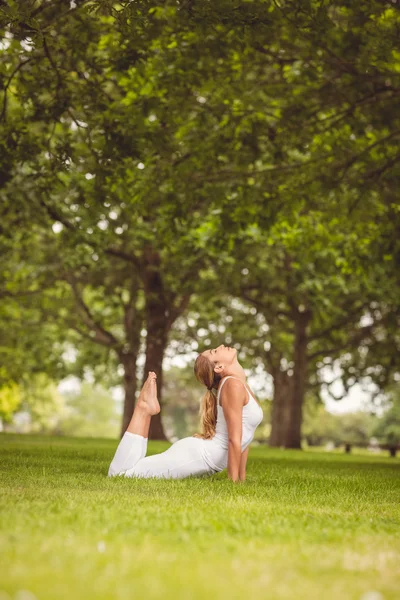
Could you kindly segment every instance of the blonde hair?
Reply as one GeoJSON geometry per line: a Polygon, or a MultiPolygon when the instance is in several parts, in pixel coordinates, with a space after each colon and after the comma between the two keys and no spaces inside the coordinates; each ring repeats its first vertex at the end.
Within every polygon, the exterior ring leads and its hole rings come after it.
{"type": "Polygon", "coordinates": [[[211,361],[201,353],[196,359],[194,366],[194,373],[198,381],[207,387],[200,406],[200,415],[202,427],[202,434],[194,434],[194,437],[206,439],[211,439],[215,433],[217,417],[217,400],[215,395],[212,390],[218,386],[221,376],[214,372],[215,362],[211,361]]]}

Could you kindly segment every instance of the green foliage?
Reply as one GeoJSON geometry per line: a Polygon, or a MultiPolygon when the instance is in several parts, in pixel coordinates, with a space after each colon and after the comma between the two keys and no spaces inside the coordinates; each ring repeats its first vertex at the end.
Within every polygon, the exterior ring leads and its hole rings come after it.
{"type": "Polygon", "coordinates": [[[331,442],[336,446],[347,444],[364,447],[368,445],[373,434],[377,423],[377,418],[367,412],[361,411],[352,413],[334,414],[328,412],[322,404],[311,407],[310,405],[306,408],[302,432],[305,439],[309,445],[321,446],[331,442]]]}
{"type": "Polygon", "coordinates": [[[381,443],[396,447],[400,445],[400,387],[398,386],[393,386],[388,395],[388,402],[389,406],[384,414],[379,420],[374,431],[374,435],[378,438],[381,443]]]}
{"type": "Polygon", "coordinates": [[[69,392],[63,394],[65,401],[65,412],[57,427],[57,433],[67,436],[82,437],[115,438],[118,436],[120,423],[120,415],[117,410],[116,404],[109,391],[98,385],[93,385],[84,381],[79,392],[69,392]]]}
{"type": "Polygon", "coordinates": [[[25,378],[20,387],[22,400],[20,410],[29,415],[29,424],[25,427],[28,432],[43,433],[47,433],[52,434],[57,433],[59,421],[64,412],[64,399],[58,391],[56,384],[43,373],[39,373],[29,378],[25,378]]]}
{"type": "Polygon", "coordinates": [[[303,435],[309,446],[320,446],[330,442],[337,443],[343,441],[338,439],[338,424],[339,426],[338,417],[327,411],[323,405],[320,404],[311,410],[308,408],[305,412],[302,430],[303,435]]]}
{"type": "Polygon", "coordinates": [[[163,402],[162,419],[168,439],[173,440],[193,435],[197,431],[199,431],[200,423],[199,415],[200,403],[203,391],[201,386],[194,377],[192,364],[184,368],[173,367],[168,370],[164,370],[163,377],[163,402]]]}
{"type": "Polygon", "coordinates": [[[162,315],[151,335],[165,341],[175,321],[190,304],[196,325],[207,322],[207,335],[201,336],[187,319],[173,330],[181,347],[230,337],[241,347],[246,367],[260,368],[272,375],[284,370],[289,380],[300,371],[305,386],[319,387],[325,364],[341,363],[345,390],[367,375],[382,390],[399,370],[398,262],[400,258],[398,188],[399,87],[398,10],[381,2],[300,3],[245,2],[233,7],[227,2],[208,3],[75,1],[74,6],[52,0],[43,4],[12,2],[0,5],[4,42],[0,50],[2,150],[0,160],[1,243],[0,284],[1,383],[20,380],[21,374],[45,372],[56,380],[70,371],[80,376],[89,368],[97,380],[116,384],[118,365],[139,352],[151,315],[162,315]],[[295,327],[305,313],[308,319],[302,353],[306,366],[299,367],[295,327]],[[67,363],[63,353],[72,346],[77,350],[74,363],[67,363]],[[360,317],[371,318],[373,324],[363,326],[360,317]]]}
{"type": "Polygon", "coordinates": [[[346,413],[339,416],[340,424],[339,432],[342,443],[347,443],[353,445],[359,445],[364,446],[368,444],[372,435],[373,428],[376,420],[373,416],[364,412],[360,411],[355,413],[346,413]]]}
{"type": "Polygon", "coordinates": [[[8,385],[3,385],[0,389],[0,418],[6,422],[11,422],[13,415],[20,405],[22,400],[21,395],[20,387],[15,383],[11,383],[8,385]]]}

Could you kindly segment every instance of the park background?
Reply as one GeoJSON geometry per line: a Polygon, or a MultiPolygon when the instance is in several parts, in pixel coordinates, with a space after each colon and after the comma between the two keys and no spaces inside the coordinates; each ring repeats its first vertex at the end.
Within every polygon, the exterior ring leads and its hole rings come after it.
{"type": "Polygon", "coordinates": [[[399,300],[400,228],[399,179],[400,93],[399,2],[233,1],[134,2],[45,0],[0,2],[1,151],[0,156],[0,367],[1,471],[5,501],[1,528],[7,574],[1,599],[32,600],[82,594],[84,584],[93,597],[125,597],[136,547],[142,552],[135,566],[139,591],[157,598],[162,590],[173,597],[201,597],[214,588],[222,598],[242,594],[253,575],[249,594],[268,584],[277,598],[309,595],[377,600],[394,597],[398,576],[398,460],[395,455],[400,442],[399,300]],[[149,453],[161,452],[173,441],[199,430],[199,405],[204,390],[193,376],[196,353],[222,343],[233,346],[265,413],[249,458],[247,488],[229,489],[220,474],[209,481],[176,483],[104,481],[110,460],[132,414],[136,398],[148,371],[156,371],[161,412],[151,420],[149,453]],[[171,561],[171,569],[155,577],[148,560],[171,561]],[[187,576],[180,574],[181,544],[186,544],[187,576]],[[46,587],[50,571],[57,573],[58,588],[46,587]],[[127,501],[138,520],[128,520],[127,501]],[[150,495],[158,507],[142,504],[150,495]],[[79,544],[82,562],[73,554],[79,544]]]}

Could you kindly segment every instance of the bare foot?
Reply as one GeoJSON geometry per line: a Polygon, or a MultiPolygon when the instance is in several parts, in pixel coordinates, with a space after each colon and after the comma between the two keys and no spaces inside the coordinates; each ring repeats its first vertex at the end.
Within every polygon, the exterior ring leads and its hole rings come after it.
{"type": "Polygon", "coordinates": [[[145,411],[147,414],[152,415],[158,414],[160,411],[160,406],[158,401],[157,396],[156,373],[149,371],[148,377],[143,386],[137,401],[137,406],[145,411]]]}

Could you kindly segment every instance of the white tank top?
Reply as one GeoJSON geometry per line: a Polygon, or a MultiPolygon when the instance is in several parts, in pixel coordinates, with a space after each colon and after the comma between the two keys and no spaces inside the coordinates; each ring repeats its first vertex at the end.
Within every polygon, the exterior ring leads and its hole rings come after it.
{"type": "MultiPolygon", "coordinates": [[[[245,385],[250,400],[243,406],[242,417],[242,452],[251,441],[254,436],[255,431],[257,427],[261,422],[263,418],[263,412],[260,406],[250,393],[245,385]]],[[[221,380],[218,390],[217,397],[217,413],[216,432],[214,438],[220,442],[225,448],[228,448],[228,431],[223,409],[219,402],[220,393],[225,381],[229,378],[239,379],[230,375],[221,380]]]]}
{"type": "MultiPolygon", "coordinates": [[[[215,434],[211,440],[204,440],[204,457],[206,461],[210,466],[218,471],[226,468],[228,455],[229,439],[227,425],[222,406],[218,403],[222,387],[226,380],[231,377],[237,379],[236,377],[231,376],[227,376],[221,380],[218,390],[217,397],[217,413],[216,430],[215,434]]],[[[245,385],[250,400],[242,408],[242,439],[241,446],[243,452],[252,441],[256,429],[263,419],[263,412],[261,407],[253,397],[245,385]]]]}

